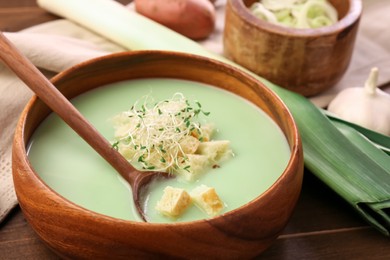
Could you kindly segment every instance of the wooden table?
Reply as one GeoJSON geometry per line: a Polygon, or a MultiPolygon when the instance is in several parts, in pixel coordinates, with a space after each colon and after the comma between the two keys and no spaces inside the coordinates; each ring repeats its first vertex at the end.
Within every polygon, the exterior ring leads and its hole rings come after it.
{"type": "MultiPolygon", "coordinates": [[[[272,246],[257,259],[390,259],[390,248],[389,239],[370,227],[341,199],[318,180],[309,172],[305,172],[302,194],[292,217],[282,234],[272,246]]],[[[31,228],[24,218],[18,206],[0,226],[0,259],[57,259],[58,257],[48,249],[31,228]]],[[[34,0],[0,0],[0,31],[16,31],[37,24],[59,18],[37,7],[34,0]]],[[[130,2],[122,0],[123,3],[130,2]]]]}

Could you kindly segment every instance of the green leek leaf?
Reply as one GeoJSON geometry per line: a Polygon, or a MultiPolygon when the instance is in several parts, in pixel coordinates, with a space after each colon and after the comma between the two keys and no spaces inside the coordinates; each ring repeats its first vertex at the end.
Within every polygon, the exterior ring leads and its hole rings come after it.
{"type": "Polygon", "coordinates": [[[347,125],[353,128],[362,134],[374,143],[377,147],[381,149],[385,152],[390,155],[390,137],[374,131],[348,121],[346,121],[332,114],[325,110],[323,110],[324,114],[330,119],[334,122],[339,122],[347,125]]]}
{"type": "MultiPolygon", "coordinates": [[[[364,153],[374,162],[380,167],[386,171],[390,173],[390,169],[389,156],[384,152],[376,147],[369,139],[359,132],[353,127],[343,121],[335,120],[333,123],[340,131],[343,135],[347,137],[356,147],[364,153]]],[[[384,233],[388,232],[390,220],[388,212],[390,205],[390,200],[384,200],[380,201],[368,203],[360,202],[355,205],[357,210],[370,222],[384,233]],[[383,226],[387,227],[387,229],[381,230],[383,226]]]]}

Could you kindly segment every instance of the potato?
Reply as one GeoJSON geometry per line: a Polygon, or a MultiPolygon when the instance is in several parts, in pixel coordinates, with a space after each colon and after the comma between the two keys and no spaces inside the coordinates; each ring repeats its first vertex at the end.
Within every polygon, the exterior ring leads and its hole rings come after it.
{"type": "Polygon", "coordinates": [[[139,13],[183,35],[196,40],[202,39],[208,37],[213,32],[215,25],[215,9],[212,3],[208,0],[135,0],[135,10],[139,13]]]}

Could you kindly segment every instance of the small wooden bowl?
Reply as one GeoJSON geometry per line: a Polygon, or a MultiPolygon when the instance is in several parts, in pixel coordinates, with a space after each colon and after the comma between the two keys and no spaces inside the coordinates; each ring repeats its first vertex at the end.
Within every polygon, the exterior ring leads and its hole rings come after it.
{"type": "Polygon", "coordinates": [[[294,208],[300,193],[303,171],[303,159],[301,142],[294,122],[290,114],[280,99],[255,79],[229,66],[204,58],[182,54],[153,51],[140,51],[142,52],[121,53],[99,58],[74,67],[58,75],[51,81],[69,98],[106,84],[131,79],[157,77],[167,77],[191,80],[213,85],[235,93],[249,100],[264,110],[280,127],[288,140],[292,152],[288,165],[282,175],[267,191],[244,206],[212,219],[181,223],[165,224],[147,223],[123,220],[103,215],[83,208],[64,198],[46,185],[30,165],[26,152],[26,147],[34,131],[51,111],[35,96],[28,104],[22,114],[16,130],[13,149],[13,174],[16,193],[23,212],[28,222],[44,242],[59,255],[66,258],[101,259],[132,259],[162,257],[178,258],[225,259],[233,258],[240,259],[254,257],[270,246],[285,226],[294,208]]]}
{"type": "Polygon", "coordinates": [[[259,75],[283,87],[306,96],[311,96],[319,93],[331,87],[338,82],[347,69],[351,58],[362,9],[361,0],[328,0],[338,10],[339,20],[336,24],[316,29],[301,29],[289,28],[275,25],[257,18],[247,9],[257,0],[228,0],[226,8],[226,16],[223,42],[225,55],[229,58],[259,75]]]}

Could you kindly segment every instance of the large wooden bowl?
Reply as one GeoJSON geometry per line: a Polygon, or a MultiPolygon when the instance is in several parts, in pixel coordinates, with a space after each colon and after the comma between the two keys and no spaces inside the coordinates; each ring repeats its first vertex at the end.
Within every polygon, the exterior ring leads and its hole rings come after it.
{"type": "Polygon", "coordinates": [[[255,79],[231,67],[203,58],[175,53],[144,51],[145,52],[122,53],[100,58],[84,63],[58,75],[52,81],[69,99],[82,93],[106,84],[135,78],[168,77],[191,80],[213,85],[235,93],[249,100],[265,111],[280,127],[287,138],[291,151],[291,157],[285,170],[277,181],[265,192],[248,204],[213,219],[171,224],[155,224],[122,220],[96,213],[81,207],[64,198],[46,185],[30,165],[26,152],[26,147],[33,132],[51,111],[36,96],[29,102],[22,114],[16,130],[13,149],[13,173],[16,193],[23,212],[28,222],[44,242],[60,256],[68,258],[105,259],[132,259],[158,257],[210,259],[249,258],[258,255],[272,243],[285,226],[292,212],[300,193],[303,170],[303,160],[301,142],[292,117],[280,99],[255,79]]]}
{"type": "Polygon", "coordinates": [[[338,10],[339,20],[335,25],[314,29],[296,29],[275,25],[259,19],[252,14],[248,7],[258,0],[228,0],[226,8],[226,16],[223,42],[225,55],[234,61],[263,77],[281,86],[306,96],[312,96],[330,88],[339,81],[349,65],[353,50],[362,8],[361,0],[328,0],[338,10]]]}

